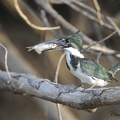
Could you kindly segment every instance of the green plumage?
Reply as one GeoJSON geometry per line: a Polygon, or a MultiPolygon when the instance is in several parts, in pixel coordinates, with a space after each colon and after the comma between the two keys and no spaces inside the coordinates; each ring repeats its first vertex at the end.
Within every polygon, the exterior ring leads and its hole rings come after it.
{"type": "Polygon", "coordinates": [[[113,76],[112,78],[112,73],[107,70],[98,63],[95,61],[91,59],[82,58],[82,60],[80,57],[80,66],[83,72],[85,72],[87,75],[95,77],[99,79],[102,79],[106,81],[114,80],[113,76]]]}

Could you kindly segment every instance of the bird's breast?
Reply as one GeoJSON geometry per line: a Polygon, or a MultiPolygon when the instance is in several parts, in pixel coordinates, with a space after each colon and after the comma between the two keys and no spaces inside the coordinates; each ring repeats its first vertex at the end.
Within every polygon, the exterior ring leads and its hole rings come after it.
{"type": "Polygon", "coordinates": [[[68,66],[69,70],[74,71],[76,71],[79,66],[78,67],[79,63],[79,58],[70,54],[68,54],[67,53],[66,58],[67,68],[68,66]]]}
{"type": "Polygon", "coordinates": [[[68,54],[66,57],[66,62],[69,69],[71,73],[79,79],[84,83],[87,83],[91,85],[100,86],[105,86],[109,83],[108,82],[101,79],[96,78],[88,75],[85,73],[84,74],[84,70],[83,72],[80,66],[80,62],[79,59],[78,59],[74,56],[68,54]]]}

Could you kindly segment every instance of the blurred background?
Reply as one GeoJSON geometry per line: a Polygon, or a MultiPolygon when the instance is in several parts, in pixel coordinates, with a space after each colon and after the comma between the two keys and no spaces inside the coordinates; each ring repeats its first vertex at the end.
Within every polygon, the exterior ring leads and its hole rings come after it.
{"type": "MultiPolygon", "coordinates": [[[[8,50],[8,67],[11,72],[17,72],[36,75],[36,76],[49,79],[53,82],[57,63],[63,51],[57,51],[47,52],[39,55],[34,51],[28,52],[26,47],[34,45],[46,40],[59,38],[64,36],[69,35],[79,30],[86,35],[83,35],[84,41],[84,45],[89,45],[96,41],[100,40],[112,33],[115,29],[111,22],[106,19],[106,16],[110,16],[114,21],[120,28],[120,0],[98,0],[99,5],[101,9],[101,12],[104,16],[104,25],[100,25],[99,21],[96,16],[94,12],[90,12],[90,8],[96,9],[93,0],[18,0],[18,3],[22,11],[28,18],[32,23],[38,26],[46,27],[50,27],[60,26],[61,28],[57,30],[47,31],[37,30],[29,26],[18,13],[15,7],[15,0],[0,0],[0,41],[8,50]],[[94,16],[96,19],[94,20],[90,18],[90,15],[94,16]],[[87,35],[90,38],[93,40],[86,39],[85,38],[87,35]],[[87,15],[83,13],[86,11],[87,15]],[[87,10],[85,5],[87,5],[87,10]]],[[[27,96],[22,96],[0,91],[0,120],[58,120],[58,116],[56,106],[56,104],[40,99],[34,98],[27,96]]],[[[115,106],[101,107],[94,113],[89,113],[85,111],[79,110],[74,109],[66,106],[61,105],[61,108],[63,120],[69,119],[70,120],[116,120],[120,119],[120,116],[111,116],[111,111],[113,111],[120,114],[120,105],[115,106]]],[[[105,54],[103,53],[100,58],[100,63],[107,69],[108,69],[120,61],[120,57],[119,53],[120,49],[120,37],[117,33],[109,39],[100,45],[115,51],[115,53],[109,53],[105,54]]],[[[59,75],[59,83],[64,85],[67,84],[80,84],[80,81],[78,79],[71,75],[66,66],[65,59],[64,59],[61,65],[59,75]]],[[[85,54],[85,56],[96,60],[100,52],[95,50],[89,49],[85,54]]],[[[5,71],[4,58],[4,49],[0,46],[0,69],[5,71]]],[[[112,82],[107,86],[119,86],[120,82],[112,82]]],[[[120,80],[120,72],[116,76],[117,79],[120,80]]]]}

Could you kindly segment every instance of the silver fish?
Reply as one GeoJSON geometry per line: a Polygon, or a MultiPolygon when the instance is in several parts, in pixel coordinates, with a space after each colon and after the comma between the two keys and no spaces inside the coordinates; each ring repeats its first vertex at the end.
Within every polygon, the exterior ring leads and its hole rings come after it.
{"type": "Polygon", "coordinates": [[[38,44],[34,46],[27,47],[28,49],[28,51],[34,50],[39,54],[40,54],[44,51],[50,50],[54,49],[57,45],[57,44],[47,42],[43,42],[43,43],[38,44]]]}

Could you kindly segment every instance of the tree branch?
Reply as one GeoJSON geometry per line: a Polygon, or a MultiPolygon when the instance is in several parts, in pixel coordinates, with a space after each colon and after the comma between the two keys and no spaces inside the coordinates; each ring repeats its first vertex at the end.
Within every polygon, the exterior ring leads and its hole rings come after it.
{"type": "MultiPolygon", "coordinates": [[[[99,24],[99,20],[95,17],[98,16],[98,12],[97,12],[92,8],[89,6],[88,6],[81,2],[76,0],[69,0],[71,1],[65,0],[60,0],[60,1],[69,6],[73,9],[77,11],[78,12],[79,12],[88,18],[95,22],[99,24]],[[73,4],[74,3],[76,4],[73,4]]],[[[111,24],[104,22],[103,26],[109,29],[114,30],[115,30],[113,26],[111,24]]],[[[102,15],[101,13],[101,18],[105,18],[106,17],[107,20],[107,16],[102,15]]]]}
{"type": "MultiPolygon", "coordinates": [[[[60,25],[61,26],[66,30],[70,33],[68,34],[72,33],[76,33],[74,32],[78,31],[78,29],[67,21],[59,14],[54,10],[49,2],[45,0],[35,0],[36,4],[37,4],[46,11],[46,13],[50,14],[53,19],[54,17],[55,21],[57,21],[60,25]]],[[[94,41],[93,40],[86,36],[84,33],[80,32],[80,33],[83,37],[83,39],[86,43],[90,44],[94,41]]]]}
{"type": "Polygon", "coordinates": [[[15,7],[20,16],[24,19],[29,26],[37,30],[51,30],[60,29],[60,26],[53,27],[49,28],[51,27],[44,27],[38,26],[30,22],[26,15],[23,13],[19,6],[18,1],[19,0],[14,0],[15,7]]]}
{"type": "Polygon", "coordinates": [[[78,86],[76,85],[62,85],[53,83],[46,79],[37,78],[37,77],[31,75],[19,73],[10,73],[12,77],[10,84],[7,84],[8,78],[9,80],[7,73],[5,72],[0,72],[0,89],[2,90],[20,94],[24,94],[40,98],[56,103],[58,103],[66,105],[80,110],[84,110],[102,106],[104,106],[120,104],[120,87],[99,88],[96,89],[96,88],[89,90],[83,90],[83,88],[77,90],[78,86]]]}

